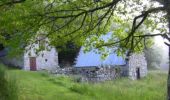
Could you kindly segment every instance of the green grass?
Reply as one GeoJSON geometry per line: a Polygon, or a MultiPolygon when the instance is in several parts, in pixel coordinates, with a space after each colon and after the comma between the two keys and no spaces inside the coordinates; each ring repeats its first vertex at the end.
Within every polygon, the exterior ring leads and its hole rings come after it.
{"type": "Polygon", "coordinates": [[[44,72],[33,72],[17,70],[10,70],[9,73],[12,76],[16,75],[17,79],[18,88],[19,100],[165,100],[166,98],[166,84],[167,74],[162,72],[155,71],[151,71],[147,77],[141,80],[138,80],[134,81],[124,78],[113,81],[105,82],[106,83],[88,84],[78,83],[74,82],[71,78],[62,76],[59,77],[50,75],[44,72]]]}
{"type": "Polygon", "coordinates": [[[0,100],[17,100],[18,99],[17,96],[18,98],[17,91],[17,87],[14,75],[12,78],[11,76],[7,74],[7,71],[4,65],[0,64],[0,100]]]}

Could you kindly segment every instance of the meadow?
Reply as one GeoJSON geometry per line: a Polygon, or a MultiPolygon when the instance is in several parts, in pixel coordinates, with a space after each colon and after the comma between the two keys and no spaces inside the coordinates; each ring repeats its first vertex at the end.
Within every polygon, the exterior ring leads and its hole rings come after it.
{"type": "Polygon", "coordinates": [[[8,70],[7,73],[9,77],[14,77],[16,80],[18,99],[21,100],[165,100],[166,98],[166,84],[167,74],[163,72],[159,71],[150,71],[147,77],[144,78],[140,80],[137,80],[133,81],[127,78],[123,78],[112,81],[109,81],[101,83],[94,83],[96,84],[88,83],[78,83],[72,78],[65,76],[59,76],[51,75],[46,72],[34,72],[19,70],[8,70]]]}

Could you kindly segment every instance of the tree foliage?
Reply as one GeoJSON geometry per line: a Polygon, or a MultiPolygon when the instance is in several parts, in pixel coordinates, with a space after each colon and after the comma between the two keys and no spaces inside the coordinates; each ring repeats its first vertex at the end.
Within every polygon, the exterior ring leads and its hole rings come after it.
{"type": "MultiPolygon", "coordinates": [[[[0,29],[2,41],[0,42],[6,46],[10,46],[11,50],[19,52],[23,51],[25,46],[29,45],[27,44],[38,42],[33,40],[36,36],[37,31],[41,30],[45,30],[47,32],[46,37],[48,37],[50,41],[50,45],[61,46],[65,44],[69,41],[73,41],[77,45],[81,45],[92,46],[99,49],[99,50],[104,51],[103,46],[118,47],[115,51],[119,54],[126,51],[126,49],[130,49],[133,51],[139,51],[148,43],[144,43],[145,39],[141,35],[151,34],[154,30],[158,30],[157,26],[155,26],[158,18],[158,22],[165,21],[164,15],[156,16],[155,14],[151,14],[146,10],[151,10],[155,8],[154,2],[148,1],[143,2],[142,0],[132,0],[128,1],[120,0],[102,0],[98,1],[92,0],[46,0],[42,1],[32,0],[27,0],[21,3],[13,5],[8,5],[2,8],[5,11],[0,13],[1,18],[0,21],[1,22],[0,29]],[[146,28],[139,26],[143,20],[138,20],[134,23],[138,24],[137,27],[132,27],[133,18],[139,14],[143,14],[143,12],[147,12],[149,17],[144,21],[145,27],[150,27],[147,32],[143,32],[146,28]],[[107,34],[108,32],[112,32],[113,34],[111,39],[106,42],[100,38],[103,34],[107,34]],[[6,39],[6,35],[11,38],[6,39]],[[135,30],[138,28],[139,30],[135,30]]],[[[91,47],[87,47],[87,51],[91,47]]]]}

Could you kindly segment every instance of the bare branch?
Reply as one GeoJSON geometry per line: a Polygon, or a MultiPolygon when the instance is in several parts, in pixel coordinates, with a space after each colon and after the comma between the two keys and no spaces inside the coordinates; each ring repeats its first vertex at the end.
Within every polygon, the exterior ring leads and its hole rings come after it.
{"type": "Polygon", "coordinates": [[[9,2],[5,2],[7,3],[0,4],[0,7],[5,6],[7,6],[15,4],[21,3],[27,0],[12,0],[9,2]]]}
{"type": "MultiPolygon", "coordinates": [[[[86,13],[90,13],[94,12],[98,10],[104,9],[115,5],[120,1],[122,0],[113,0],[113,1],[105,5],[91,9],[83,11],[77,14],[73,15],[57,16],[54,17],[53,15],[53,17],[57,19],[60,18],[65,19],[63,18],[77,17],[82,15],[86,13]]],[[[57,11],[56,12],[72,11],[78,11],[76,10],[59,10],[57,11]]],[[[47,13],[41,15],[39,16],[44,16],[49,17],[51,16],[46,16],[49,14],[47,13]]],[[[54,10],[53,14],[55,12],[54,10]]]]}
{"type": "Polygon", "coordinates": [[[129,35],[129,39],[132,35],[133,37],[133,35],[136,31],[141,25],[145,20],[147,18],[148,14],[153,13],[164,10],[166,9],[163,7],[156,7],[158,8],[153,8],[146,11],[143,11],[141,15],[135,17],[133,21],[132,29],[129,35]],[[139,19],[142,18],[142,19],[136,26],[136,21],[139,19]]]}
{"type": "Polygon", "coordinates": [[[166,42],[164,42],[166,45],[170,47],[170,44],[166,42]]]}
{"type": "Polygon", "coordinates": [[[70,35],[80,30],[83,26],[87,16],[87,13],[85,13],[83,20],[79,28],[76,29],[68,34],[65,35],[65,37],[70,35]]]}
{"type": "Polygon", "coordinates": [[[162,36],[163,38],[164,34],[147,34],[145,35],[139,35],[137,36],[137,35],[133,37],[143,37],[143,38],[146,37],[151,37],[158,36],[162,36]]]}

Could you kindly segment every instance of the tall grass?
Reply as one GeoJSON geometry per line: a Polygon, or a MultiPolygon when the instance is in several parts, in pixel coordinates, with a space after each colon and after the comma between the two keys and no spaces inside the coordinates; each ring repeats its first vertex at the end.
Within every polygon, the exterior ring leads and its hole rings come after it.
{"type": "MultiPolygon", "coordinates": [[[[164,100],[166,99],[166,79],[167,77],[165,73],[157,71],[152,71],[154,72],[149,72],[148,76],[140,80],[133,80],[135,81],[130,80],[127,78],[118,79],[113,81],[109,81],[104,83],[90,84],[75,84],[70,87],[70,89],[71,91],[79,94],[85,96],[89,96],[88,100],[164,100]]],[[[87,100],[88,99],[81,99],[83,100],[87,100]]]]}
{"type": "Polygon", "coordinates": [[[15,78],[10,76],[9,78],[9,76],[6,71],[7,71],[4,65],[0,64],[0,100],[17,100],[18,99],[17,92],[17,88],[15,78]]]}
{"type": "MultiPolygon", "coordinates": [[[[18,96],[18,100],[165,100],[166,98],[166,91],[167,73],[165,73],[161,71],[149,71],[148,76],[140,80],[135,80],[133,81],[127,78],[123,78],[112,81],[108,81],[103,83],[94,83],[96,84],[88,83],[76,83],[72,77],[64,76],[49,75],[48,73],[44,72],[34,72],[18,70],[7,70],[8,75],[12,78],[15,74],[16,76],[18,89],[17,91],[19,95],[18,96]]],[[[11,100],[9,99],[4,99],[7,100],[11,100]]],[[[8,93],[10,93],[9,90],[8,93]]],[[[14,100],[13,97],[12,100],[14,100]]],[[[14,87],[16,86],[11,86],[14,87]]]]}

